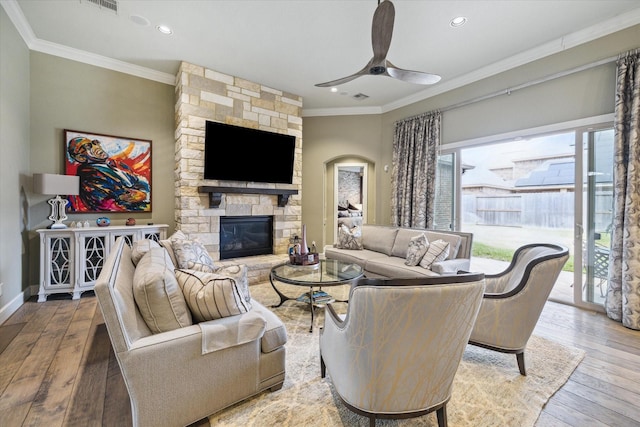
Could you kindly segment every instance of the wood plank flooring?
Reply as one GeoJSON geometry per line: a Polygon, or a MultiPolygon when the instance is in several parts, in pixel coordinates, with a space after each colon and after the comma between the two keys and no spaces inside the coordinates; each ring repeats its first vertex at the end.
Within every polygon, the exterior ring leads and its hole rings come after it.
{"type": "MultiPolygon", "coordinates": [[[[95,297],[90,294],[75,301],[61,297],[42,303],[30,299],[0,327],[0,427],[29,426],[131,426],[131,413],[127,392],[109,341],[107,332],[95,297]]],[[[534,333],[586,351],[586,356],[568,381],[549,401],[537,422],[538,427],[555,426],[640,426],[640,332],[628,329],[600,314],[553,302],[548,302],[534,333]]],[[[205,418],[191,426],[205,426],[209,423],[205,418]]]]}

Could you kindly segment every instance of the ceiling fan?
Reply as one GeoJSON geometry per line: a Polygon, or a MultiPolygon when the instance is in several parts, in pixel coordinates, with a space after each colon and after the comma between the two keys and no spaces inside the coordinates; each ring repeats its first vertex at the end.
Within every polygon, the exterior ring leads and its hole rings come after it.
{"type": "Polygon", "coordinates": [[[395,14],[395,8],[390,0],[385,0],[378,4],[373,17],[372,30],[372,36],[373,58],[369,61],[365,67],[356,73],[346,77],[323,83],[316,84],[317,87],[327,87],[336,86],[350,81],[365,75],[382,75],[387,76],[411,83],[424,85],[437,83],[441,78],[439,75],[416,71],[407,70],[397,67],[390,62],[386,58],[390,45],[392,36],[395,14]]]}

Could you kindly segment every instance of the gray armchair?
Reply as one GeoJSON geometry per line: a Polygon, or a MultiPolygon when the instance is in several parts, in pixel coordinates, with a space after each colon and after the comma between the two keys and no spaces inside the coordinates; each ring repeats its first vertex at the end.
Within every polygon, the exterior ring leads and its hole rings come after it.
{"type": "Polygon", "coordinates": [[[481,308],[471,335],[469,343],[501,352],[516,354],[518,366],[521,374],[526,375],[524,351],[550,293],[564,265],[569,257],[568,249],[563,246],[551,244],[528,244],[517,249],[509,266],[502,273],[486,276],[486,289],[481,308]]]}
{"type": "Polygon", "coordinates": [[[348,311],[345,317],[338,315],[331,304],[327,305],[324,327],[320,336],[321,377],[325,377],[327,370],[337,393],[350,410],[369,418],[373,427],[377,418],[407,418],[420,416],[436,410],[440,427],[447,425],[446,406],[451,396],[453,380],[457,371],[480,305],[484,288],[484,274],[463,274],[459,275],[413,279],[360,279],[350,290],[348,311]]]}

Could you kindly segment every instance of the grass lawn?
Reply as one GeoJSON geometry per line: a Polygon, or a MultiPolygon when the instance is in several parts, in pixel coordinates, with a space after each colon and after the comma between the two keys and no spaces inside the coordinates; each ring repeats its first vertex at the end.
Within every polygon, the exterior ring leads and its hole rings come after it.
{"type": "MultiPolygon", "coordinates": [[[[510,262],[512,259],[514,251],[510,249],[499,248],[478,242],[473,242],[472,249],[472,256],[475,257],[484,258],[502,261],[510,262]]],[[[563,267],[563,271],[574,272],[574,262],[573,255],[571,255],[563,267]]]]}

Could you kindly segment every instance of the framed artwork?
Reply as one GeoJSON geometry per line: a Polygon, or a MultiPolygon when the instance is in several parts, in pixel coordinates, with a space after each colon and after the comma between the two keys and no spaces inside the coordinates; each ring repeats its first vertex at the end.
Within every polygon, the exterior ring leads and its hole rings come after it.
{"type": "Polygon", "coordinates": [[[64,129],[65,145],[65,174],[79,176],[80,180],[79,195],[69,196],[69,204],[66,209],[70,213],[107,212],[151,212],[151,141],[133,138],[105,135],[64,129]]]}

